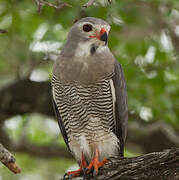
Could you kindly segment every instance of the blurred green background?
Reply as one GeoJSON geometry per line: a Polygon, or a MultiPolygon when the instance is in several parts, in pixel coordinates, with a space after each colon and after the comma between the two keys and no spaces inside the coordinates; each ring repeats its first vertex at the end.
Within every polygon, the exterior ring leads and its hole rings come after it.
{"type": "Polygon", "coordinates": [[[51,105],[50,79],[53,64],[63,46],[68,32],[75,20],[87,16],[91,16],[101,18],[107,21],[111,26],[111,30],[109,40],[109,46],[112,52],[122,65],[124,70],[127,83],[129,111],[129,130],[125,152],[125,156],[133,156],[172,147],[172,146],[179,147],[179,0],[112,0],[112,4],[105,0],[97,0],[94,5],[87,8],[81,8],[88,1],[80,0],[67,0],[61,1],[49,0],[52,4],[68,2],[69,6],[58,9],[45,5],[38,13],[38,8],[37,1],[21,0],[0,0],[0,30],[7,30],[7,33],[0,33],[0,142],[15,155],[17,162],[22,169],[22,173],[17,175],[12,174],[6,167],[0,164],[0,180],[56,180],[65,173],[67,169],[76,167],[76,162],[67,151],[54,116],[51,105]]]}

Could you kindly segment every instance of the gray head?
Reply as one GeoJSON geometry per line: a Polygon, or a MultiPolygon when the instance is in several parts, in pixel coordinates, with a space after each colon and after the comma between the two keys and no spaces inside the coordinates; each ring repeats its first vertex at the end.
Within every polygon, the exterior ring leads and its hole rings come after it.
{"type": "Polygon", "coordinates": [[[107,46],[108,36],[108,34],[110,30],[110,26],[108,23],[101,19],[92,17],[85,17],[87,18],[83,18],[76,22],[72,27],[68,35],[67,41],[63,50],[62,49],[62,54],[64,55],[68,53],[69,56],[69,54],[77,56],[87,56],[96,52],[98,48],[99,51],[106,46],[107,46]],[[71,52],[69,50],[70,48],[71,52]]]}

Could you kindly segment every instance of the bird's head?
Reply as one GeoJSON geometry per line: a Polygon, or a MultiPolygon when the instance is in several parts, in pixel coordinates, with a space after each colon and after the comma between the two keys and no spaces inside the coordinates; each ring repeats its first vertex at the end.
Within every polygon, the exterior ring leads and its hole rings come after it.
{"type": "Polygon", "coordinates": [[[104,20],[92,17],[85,17],[87,18],[83,18],[76,22],[72,27],[68,35],[68,38],[67,43],[72,44],[75,46],[77,47],[79,53],[80,48],[84,53],[86,52],[89,56],[88,52],[92,53],[91,54],[95,53],[99,48],[99,50],[107,46],[108,38],[108,34],[110,30],[110,25],[106,22],[104,20]]]}

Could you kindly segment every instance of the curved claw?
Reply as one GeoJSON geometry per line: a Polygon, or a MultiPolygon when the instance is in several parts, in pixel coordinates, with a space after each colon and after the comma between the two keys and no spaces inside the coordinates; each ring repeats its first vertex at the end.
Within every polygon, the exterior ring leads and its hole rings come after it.
{"type": "Polygon", "coordinates": [[[88,168],[83,168],[83,180],[85,180],[87,175],[88,168]]]}
{"type": "Polygon", "coordinates": [[[77,177],[83,174],[84,174],[85,178],[86,177],[85,168],[87,167],[87,163],[83,154],[82,152],[81,160],[81,164],[79,169],[75,171],[70,171],[64,174],[63,180],[66,180],[66,178],[71,179],[75,177],[77,177]]]}
{"type": "Polygon", "coordinates": [[[65,173],[63,177],[63,180],[72,179],[74,177],[76,177],[80,175],[80,171],[78,169],[77,171],[73,171],[65,173]]]}
{"type": "Polygon", "coordinates": [[[63,177],[63,180],[66,180],[66,178],[69,178],[67,173],[65,173],[63,177]]]}
{"type": "Polygon", "coordinates": [[[86,167],[84,168],[83,169],[83,173],[86,174],[89,169],[86,167]]]}
{"type": "Polygon", "coordinates": [[[94,180],[97,180],[97,173],[95,169],[94,168],[93,175],[94,180]]]}

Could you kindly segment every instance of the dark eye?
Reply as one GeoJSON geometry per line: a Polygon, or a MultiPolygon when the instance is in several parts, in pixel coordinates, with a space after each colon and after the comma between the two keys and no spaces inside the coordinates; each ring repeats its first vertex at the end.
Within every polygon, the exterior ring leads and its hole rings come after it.
{"type": "Polygon", "coordinates": [[[88,24],[84,24],[86,25],[83,25],[83,31],[87,32],[92,31],[92,25],[88,24]]]}

